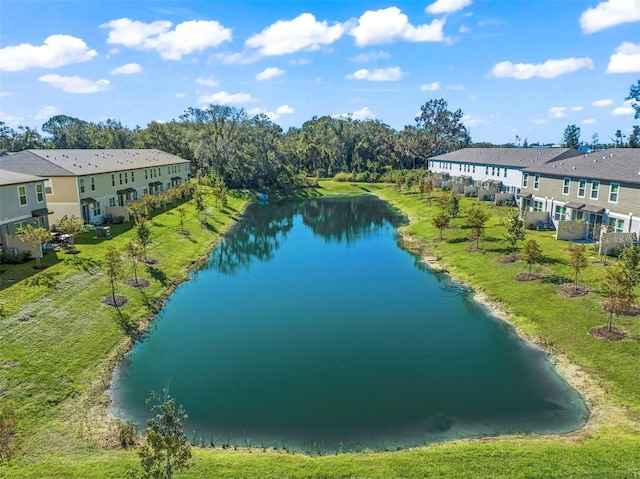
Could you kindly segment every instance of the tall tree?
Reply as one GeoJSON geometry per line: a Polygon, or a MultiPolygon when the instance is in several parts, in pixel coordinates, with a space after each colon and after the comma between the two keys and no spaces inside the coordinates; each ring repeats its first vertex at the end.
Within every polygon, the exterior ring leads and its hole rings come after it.
{"type": "Polygon", "coordinates": [[[42,131],[50,135],[49,141],[52,148],[65,149],[85,149],[91,147],[89,132],[88,131],[89,123],[74,117],[63,115],[55,115],[42,125],[42,131]]]}
{"type": "Polygon", "coordinates": [[[631,135],[630,134],[629,139],[628,146],[631,148],[640,148],[640,126],[634,124],[631,135]]]}
{"type": "Polygon", "coordinates": [[[635,117],[636,119],[640,118],[640,80],[638,80],[637,84],[633,84],[630,86],[629,95],[624,100],[633,100],[638,103],[633,103],[631,104],[635,111],[635,117]]]}
{"type": "Polygon", "coordinates": [[[448,111],[448,102],[443,99],[431,99],[421,106],[421,112],[419,116],[415,118],[416,126],[420,132],[422,146],[427,158],[445,153],[469,146],[471,141],[468,131],[462,122],[463,112],[459,109],[454,112],[448,111]]]}
{"type": "Polygon", "coordinates": [[[567,126],[564,131],[563,142],[563,147],[577,149],[580,144],[580,135],[581,131],[579,127],[574,124],[567,126]]]}
{"type": "Polygon", "coordinates": [[[148,420],[148,427],[145,432],[145,442],[138,452],[143,472],[140,477],[147,479],[172,479],[174,472],[182,470],[191,466],[192,456],[191,447],[184,432],[184,422],[188,417],[181,405],[176,409],[175,400],[168,394],[168,389],[164,389],[162,397],[153,391],[146,403],[153,403],[151,410],[156,415],[148,420]]]}

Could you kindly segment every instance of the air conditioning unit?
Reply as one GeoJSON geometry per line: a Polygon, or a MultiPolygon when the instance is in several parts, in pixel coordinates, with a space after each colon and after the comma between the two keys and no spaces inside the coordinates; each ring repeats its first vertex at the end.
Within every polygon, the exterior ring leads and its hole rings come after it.
{"type": "Polygon", "coordinates": [[[111,238],[110,230],[110,226],[100,226],[95,229],[97,239],[107,239],[111,238]]]}

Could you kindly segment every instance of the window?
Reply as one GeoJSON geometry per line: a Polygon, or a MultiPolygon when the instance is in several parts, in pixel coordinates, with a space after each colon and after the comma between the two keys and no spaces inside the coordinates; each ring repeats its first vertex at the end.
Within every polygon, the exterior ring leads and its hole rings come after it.
{"type": "Polygon", "coordinates": [[[168,173],[170,176],[171,172],[171,168],[169,165],[168,169],[168,173]]]}
{"type": "Polygon", "coordinates": [[[109,197],[109,206],[115,207],[116,205],[116,199],[115,197],[111,197],[110,199],[109,197]]]}
{"type": "Polygon", "coordinates": [[[537,174],[535,175],[534,176],[534,182],[533,187],[535,190],[539,189],[540,180],[540,176],[541,175],[537,174]]]}
{"type": "Polygon", "coordinates": [[[584,198],[586,193],[586,183],[587,183],[585,179],[580,179],[578,185],[578,192],[577,196],[581,198],[584,198]]]}
{"type": "Polygon", "coordinates": [[[84,193],[85,191],[84,183],[84,179],[83,178],[79,178],[79,185],[80,193],[84,193]]]}
{"type": "Polygon", "coordinates": [[[485,175],[488,175],[489,173],[489,168],[490,167],[486,166],[485,171],[485,175]]]}
{"type": "Polygon", "coordinates": [[[459,171],[462,171],[462,164],[459,164],[459,171]]]}
{"type": "Polygon", "coordinates": [[[522,184],[523,188],[527,188],[528,186],[529,174],[527,173],[523,173],[522,180],[522,184]]]}
{"type": "Polygon", "coordinates": [[[472,170],[474,174],[475,172],[475,165],[473,165],[472,170]]]}
{"type": "Polygon", "coordinates": [[[554,220],[563,220],[566,216],[566,208],[567,207],[558,205],[555,208],[554,220]]]}
{"type": "Polygon", "coordinates": [[[568,195],[570,190],[570,186],[571,180],[570,178],[564,178],[563,181],[563,185],[562,194],[564,195],[568,195]]]}
{"type": "Polygon", "coordinates": [[[491,170],[491,175],[494,176],[495,176],[495,167],[492,167],[491,170]]]}
{"type": "Polygon", "coordinates": [[[27,194],[26,187],[24,186],[18,186],[17,191],[18,189],[19,202],[20,206],[26,206],[27,204],[27,194]]]}
{"type": "Polygon", "coordinates": [[[101,214],[100,203],[99,201],[95,201],[93,204],[93,216],[98,216],[101,214]]]}
{"type": "Polygon", "coordinates": [[[599,195],[599,189],[600,181],[596,180],[592,180],[591,185],[590,199],[595,200],[597,200],[599,195]]]}
{"type": "Polygon", "coordinates": [[[624,220],[620,219],[610,218],[609,221],[609,225],[613,230],[616,233],[620,233],[624,232],[624,220]]]}
{"type": "Polygon", "coordinates": [[[45,198],[44,192],[44,188],[42,183],[39,183],[34,186],[36,186],[36,190],[37,202],[44,202],[45,198]]]}
{"type": "Polygon", "coordinates": [[[544,205],[542,201],[534,200],[532,203],[533,212],[534,211],[543,211],[544,205]]]}
{"type": "Polygon", "coordinates": [[[124,175],[124,180],[125,184],[128,184],[128,172],[125,172],[124,175]]]}
{"type": "Polygon", "coordinates": [[[115,187],[115,175],[113,174],[111,174],[111,181],[112,187],[115,187]]]}
{"type": "Polygon", "coordinates": [[[131,182],[133,183],[135,181],[134,178],[134,171],[131,171],[131,182]]]}
{"type": "MultiPolygon", "coordinates": [[[[161,176],[161,170],[162,169],[158,168],[158,176],[161,176]]],[[[451,162],[449,165],[449,169],[451,169],[451,162]]]]}
{"type": "Polygon", "coordinates": [[[619,189],[620,185],[617,183],[611,183],[610,187],[609,202],[616,203],[618,202],[619,193],[619,189]]]}
{"type": "Polygon", "coordinates": [[[45,190],[46,195],[52,195],[53,193],[53,188],[52,181],[49,179],[44,180],[45,190]]]}
{"type": "Polygon", "coordinates": [[[91,177],[90,180],[91,191],[95,191],[95,178],[93,177],[91,177]]]}
{"type": "Polygon", "coordinates": [[[119,173],[119,184],[122,185],[123,183],[123,177],[122,173],[119,173]]]}
{"type": "Polygon", "coordinates": [[[143,170],[145,171],[145,180],[148,180],[148,171],[147,169],[143,170]]]}
{"type": "Polygon", "coordinates": [[[15,231],[18,232],[19,232],[25,228],[26,228],[29,223],[28,221],[22,221],[18,223],[15,223],[15,231]]]}
{"type": "Polygon", "coordinates": [[[507,169],[505,166],[503,176],[506,177],[507,177],[507,169]]]}

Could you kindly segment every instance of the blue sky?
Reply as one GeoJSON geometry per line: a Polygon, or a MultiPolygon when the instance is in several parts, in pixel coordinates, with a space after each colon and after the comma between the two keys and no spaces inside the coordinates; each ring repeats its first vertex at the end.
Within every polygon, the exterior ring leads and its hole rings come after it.
{"type": "Polygon", "coordinates": [[[82,1],[3,0],[0,9],[0,120],[14,128],[21,124],[39,129],[52,115],[63,114],[94,122],[115,118],[130,128],[178,118],[186,108],[218,103],[245,108],[250,114],[264,112],[285,129],[300,126],[313,116],[349,114],[358,119],[375,118],[398,130],[413,123],[421,105],[431,98],[445,98],[451,110],[461,109],[473,141],[514,142],[516,135],[531,142],[560,142],[566,125],[575,124],[582,129],[581,139],[589,142],[596,131],[602,141],[609,141],[617,129],[628,135],[634,123],[633,110],[624,99],[640,77],[640,0],[489,1],[485,0],[391,1],[82,1]]]}

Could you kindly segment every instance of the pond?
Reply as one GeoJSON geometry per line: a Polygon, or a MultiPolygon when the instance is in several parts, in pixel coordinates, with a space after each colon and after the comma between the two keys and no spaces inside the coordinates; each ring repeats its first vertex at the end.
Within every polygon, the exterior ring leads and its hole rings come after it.
{"type": "Polygon", "coordinates": [[[284,447],[305,452],[372,449],[388,450],[455,438],[515,433],[551,433],[572,431],[585,423],[588,412],[580,396],[556,372],[545,352],[519,339],[511,326],[496,318],[468,292],[399,247],[397,231],[403,220],[377,197],[359,197],[310,199],[299,202],[250,205],[239,222],[216,248],[205,267],[197,271],[170,297],[149,333],[116,368],[110,392],[113,414],[143,427],[151,414],[145,400],[151,392],[167,388],[189,415],[184,431],[194,443],[284,447]]]}

